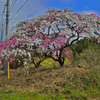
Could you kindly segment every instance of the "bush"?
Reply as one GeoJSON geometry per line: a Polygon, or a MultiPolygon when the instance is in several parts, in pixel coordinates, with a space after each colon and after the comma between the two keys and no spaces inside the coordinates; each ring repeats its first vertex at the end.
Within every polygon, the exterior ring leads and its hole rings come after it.
{"type": "Polygon", "coordinates": [[[10,55],[10,58],[14,58],[13,62],[10,62],[10,67],[11,69],[15,69],[20,67],[24,67],[24,62],[23,57],[25,59],[29,59],[29,56],[28,55],[24,56],[26,55],[21,55],[17,54],[16,56],[12,55],[11,57],[10,55]]]}
{"type": "Polygon", "coordinates": [[[79,66],[83,66],[88,67],[86,66],[93,67],[97,65],[100,65],[100,50],[99,49],[95,51],[96,50],[91,49],[93,50],[89,49],[87,51],[86,49],[83,53],[82,52],[78,58],[77,63],[78,61],[79,66]]]}

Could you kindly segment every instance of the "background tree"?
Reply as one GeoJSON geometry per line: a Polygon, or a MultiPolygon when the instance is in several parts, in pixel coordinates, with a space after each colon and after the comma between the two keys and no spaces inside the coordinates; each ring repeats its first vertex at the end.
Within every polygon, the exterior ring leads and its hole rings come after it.
{"type": "Polygon", "coordinates": [[[87,38],[86,36],[85,38],[78,41],[72,45],[70,47],[71,51],[72,50],[74,57],[78,58],[76,57],[79,56],[82,52],[83,54],[84,50],[89,49],[94,49],[95,51],[99,48],[100,44],[99,42],[98,44],[98,39],[95,37],[87,38]]]}

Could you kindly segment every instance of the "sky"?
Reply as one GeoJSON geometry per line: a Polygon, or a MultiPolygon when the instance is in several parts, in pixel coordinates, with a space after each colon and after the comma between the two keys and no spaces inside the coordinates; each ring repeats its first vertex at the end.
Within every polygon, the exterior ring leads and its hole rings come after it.
{"type": "MultiPolygon", "coordinates": [[[[76,13],[95,13],[100,16],[100,0],[29,0],[26,4],[16,15],[11,21],[10,19],[9,26],[9,30],[20,21],[33,18],[43,14],[44,12],[45,11],[50,8],[60,9],[64,9],[68,8],[73,10],[76,13]]],[[[15,5],[11,11],[10,14],[10,18],[15,14],[17,10],[21,7],[26,0],[17,0],[15,5]]],[[[2,12],[4,8],[4,4],[6,3],[6,0],[0,0],[0,36],[1,36],[1,32],[2,16],[2,12]]],[[[10,5],[11,5],[13,0],[10,0],[10,5]]],[[[1,37],[0,38],[1,40],[1,37]]]]}

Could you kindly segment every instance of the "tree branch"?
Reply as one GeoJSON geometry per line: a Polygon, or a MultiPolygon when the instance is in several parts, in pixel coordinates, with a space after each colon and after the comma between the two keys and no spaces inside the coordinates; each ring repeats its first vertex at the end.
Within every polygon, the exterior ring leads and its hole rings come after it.
{"type": "Polygon", "coordinates": [[[47,53],[43,53],[44,56],[49,57],[56,61],[60,61],[59,60],[54,58],[54,57],[51,56],[46,54],[47,53]]]}

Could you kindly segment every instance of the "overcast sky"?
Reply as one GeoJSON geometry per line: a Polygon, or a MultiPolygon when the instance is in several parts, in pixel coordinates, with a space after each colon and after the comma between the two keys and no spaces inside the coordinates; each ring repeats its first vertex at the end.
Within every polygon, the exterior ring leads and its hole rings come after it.
{"type": "MultiPolygon", "coordinates": [[[[17,14],[9,23],[9,30],[10,30],[12,26],[16,25],[19,21],[28,19],[33,18],[39,15],[42,15],[44,11],[48,9],[48,8],[52,8],[61,9],[69,8],[73,10],[75,11],[73,12],[80,13],[82,12],[87,13],[97,13],[100,17],[100,0],[29,0],[27,3],[17,14]]],[[[15,5],[10,13],[10,19],[22,5],[26,0],[17,0],[16,4],[15,5]]],[[[2,12],[4,8],[4,4],[6,3],[6,0],[0,0],[0,35],[1,33],[1,26],[2,20],[1,22],[2,12]]],[[[13,0],[10,0],[10,5],[11,5],[13,0]]]]}

